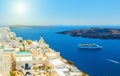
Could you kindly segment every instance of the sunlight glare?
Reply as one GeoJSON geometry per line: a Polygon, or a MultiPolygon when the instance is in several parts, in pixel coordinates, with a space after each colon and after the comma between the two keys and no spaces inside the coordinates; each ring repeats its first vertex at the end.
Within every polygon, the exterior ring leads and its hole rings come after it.
{"type": "Polygon", "coordinates": [[[26,5],[22,3],[18,3],[20,4],[16,4],[15,9],[17,13],[22,14],[26,12],[26,5]]]}

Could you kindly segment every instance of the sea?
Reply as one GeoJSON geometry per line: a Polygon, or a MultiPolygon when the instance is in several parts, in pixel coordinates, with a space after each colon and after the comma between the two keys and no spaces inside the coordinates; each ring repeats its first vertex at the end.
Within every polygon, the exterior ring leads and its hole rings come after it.
{"type": "Polygon", "coordinates": [[[69,30],[83,29],[99,27],[102,28],[120,28],[120,26],[114,25],[102,25],[96,26],[98,25],[84,26],[86,25],[80,26],[68,26],[58,25],[60,26],[44,27],[34,26],[22,28],[11,28],[11,31],[17,33],[15,34],[19,37],[21,37],[26,40],[27,39],[38,41],[41,38],[39,37],[43,37],[46,43],[49,44],[50,48],[54,49],[55,51],[60,52],[61,56],[66,59],[73,62],[76,67],[80,70],[88,74],[90,75],[88,76],[120,76],[120,39],[97,39],[89,38],[77,37],[73,37],[68,35],[62,34],[56,34],[56,32],[59,32],[69,30]],[[99,45],[103,47],[101,50],[86,50],[78,49],[78,44],[82,44],[83,43],[94,43],[99,45]]]}

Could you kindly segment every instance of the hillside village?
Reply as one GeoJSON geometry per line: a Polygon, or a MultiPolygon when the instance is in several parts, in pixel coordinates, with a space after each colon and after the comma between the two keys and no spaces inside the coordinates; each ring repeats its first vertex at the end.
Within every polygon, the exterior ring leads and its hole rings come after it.
{"type": "Polygon", "coordinates": [[[49,45],[45,43],[43,38],[41,37],[39,41],[25,40],[24,41],[22,37],[16,37],[16,34],[13,32],[11,32],[9,27],[1,27],[0,30],[0,76],[88,76],[88,75],[81,71],[77,69],[72,62],[66,60],[60,56],[60,52],[56,52],[56,51],[49,47],[49,45]]]}

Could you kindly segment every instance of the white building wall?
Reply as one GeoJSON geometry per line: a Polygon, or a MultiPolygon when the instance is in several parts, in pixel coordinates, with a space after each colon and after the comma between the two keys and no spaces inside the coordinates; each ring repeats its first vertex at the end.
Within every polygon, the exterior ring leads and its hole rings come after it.
{"type": "Polygon", "coordinates": [[[1,49],[0,50],[0,74],[3,76],[7,76],[8,75],[10,70],[11,70],[11,65],[10,60],[11,58],[10,57],[6,57],[4,56],[4,52],[3,51],[5,50],[1,49]]]}

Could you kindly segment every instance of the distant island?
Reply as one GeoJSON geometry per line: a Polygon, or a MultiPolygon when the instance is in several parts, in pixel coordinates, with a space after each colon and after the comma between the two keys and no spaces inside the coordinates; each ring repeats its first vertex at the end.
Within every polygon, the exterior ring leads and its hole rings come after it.
{"type": "Polygon", "coordinates": [[[21,24],[18,24],[14,25],[10,25],[7,27],[14,28],[30,28],[34,27],[39,28],[52,28],[56,26],[52,25],[25,25],[21,24]]]}
{"type": "Polygon", "coordinates": [[[106,39],[120,39],[120,29],[114,28],[88,28],[90,29],[85,29],[75,30],[71,30],[67,31],[57,32],[57,34],[67,34],[71,36],[82,37],[89,38],[93,38],[106,39]]]}

